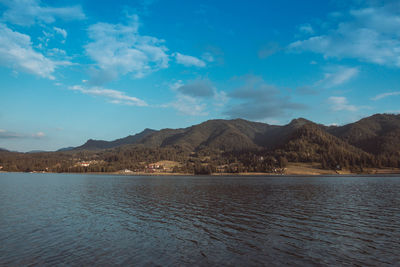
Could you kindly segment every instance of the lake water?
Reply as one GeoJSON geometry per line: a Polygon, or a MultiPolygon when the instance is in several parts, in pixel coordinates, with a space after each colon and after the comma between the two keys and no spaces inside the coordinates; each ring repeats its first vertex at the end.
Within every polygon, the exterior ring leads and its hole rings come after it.
{"type": "Polygon", "coordinates": [[[166,177],[136,177],[87,175],[0,173],[0,266],[30,265],[35,266],[74,265],[79,266],[104,265],[132,265],[137,266],[170,265],[218,266],[231,265],[251,266],[258,265],[280,266],[329,265],[390,266],[400,264],[400,178],[394,177],[166,177]]]}

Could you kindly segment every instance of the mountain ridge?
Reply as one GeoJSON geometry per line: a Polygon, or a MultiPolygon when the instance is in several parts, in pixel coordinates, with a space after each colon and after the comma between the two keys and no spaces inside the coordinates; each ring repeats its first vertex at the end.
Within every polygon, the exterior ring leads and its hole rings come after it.
{"type": "Polygon", "coordinates": [[[67,150],[88,150],[107,149],[112,148],[127,144],[132,144],[140,140],[153,132],[155,132],[155,130],[150,129],[146,128],[141,132],[137,134],[133,135],[130,135],[126,137],[117,139],[112,141],[98,140],[90,139],[86,141],[86,143],[80,146],[73,148],[67,150]]]}
{"type": "Polygon", "coordinates": [[[230,120],[216,119],[210,120],[184,128],[174,129],[169,128],[158,130],[146,129],[137,134],[110,141],[98,140],[89,139],[86,143],[80,146],[73,148],[73,150],[92,150],[111,149],[126,145],[138,145],[150,148],[178,147],[188,151],[198,151],[207,148],[223,151],[261,149],[275,149],[283,146],[291,136],[294,131],[306,125],[313,125],[327,134],[337,138],[348,144],[364,151],[376,155],[386,152],[395,153],[400,150],[400,115],[386,114],[375,114],[355,122],[339,126],[328,126],[316,123],[303,118],[297,118],[285,125],[271,125],[266,123],[254,122],[243,119],[234,119],[230,120]]]}
{"type": "Polygon", "coordinates": [[[371,173],[371,168],[400,168],[400,115],[376,114],[352,123],[340,126],[327,126],[313,122],[303,118],[294,119],[286,125],[273,125],[240,119],[228,120],[210,120],[184,128],[155,130],[146,129],[140,133],[111,141],[89,139],[86,143],[78,147],[55,152],[32,153],[0,152],[0,162],[5,171],[98,172],[120,172],[126,170],[133,170],[138,173],[155,172],[154,166],[159,166],[156,162],[168,162],[174,166],[169,168],[167,173],[187,173],[195,174],[253,172],[266,173],[284,173],[286,164],[310,164],[314,166],[314,172],[321,173],[320,170],[329,170],[334,173],[343,170],[352,173],[371,173]]]}

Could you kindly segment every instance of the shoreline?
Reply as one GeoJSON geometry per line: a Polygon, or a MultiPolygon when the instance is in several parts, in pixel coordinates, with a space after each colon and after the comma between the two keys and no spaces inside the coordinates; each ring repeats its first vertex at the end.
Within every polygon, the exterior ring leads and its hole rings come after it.
{"type": "Polygon", "coordinates": [[[212,177],[357,177],[372,176],[370,177],[395,176],[400,175],[400,170],[394,170],[390,172],[389,171],[372,173],[371,172],[357,173],[311,173],[294,173],[283,174],[269,173],[215,173],[202,175],[187,173],[132,173],[110,172],[49,172],[18,172],[0,171],[0,173],[9,173],[44,174],[61,174],[84,175],[84,174],[91,175],[98,175],[121,176],[147,176],[152,177],[157,176],[161,177],[165,176],[184,177],[182,176],[199,177],[203,177],[207,176],[212,177]]]}

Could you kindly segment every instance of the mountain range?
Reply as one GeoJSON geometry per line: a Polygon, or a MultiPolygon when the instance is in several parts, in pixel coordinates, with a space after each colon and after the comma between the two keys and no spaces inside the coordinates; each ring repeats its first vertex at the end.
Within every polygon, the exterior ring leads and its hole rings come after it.
{"type": "Polygon", "coordinates": [[[238,151],[260,149],[266,149],[271,150],[288,148],[288,144],[295,143],[301,133],[307,132],[310,145],[316,142],[315,136],[319,136],[319,140],[336,144],[345,150],[356,152],[364,152],[376,155],[387,153],[393,154],[400,152],[400,115],[386,114],[376,114],[356,122],[341,126],[326,126],[301,118],[292,120],[289,124],[281,126],[249,121],[241,119],[227,120],[211,120],[182,129],[168,129],[156,130],[146,129],[140,133],[112,141],[96,140],[91,139],[81,146],[67,149],[73,151],[110,149],[127,145],[134,145],[152,148],[178,147],[187,151],[200,151],[204,149],[209,149],[221,151],[238,151]]]}
{"type": "Polygon", "coordinates": [[[0,165],[7,171],[92,172],[118,172],[125,170],[135,170],[139,172],[149,172],[149,166],[153,166],[157,162],[169,161],[170,167],[169,172],[192,174],[255,172],[263,173],[282,172],[287,164],[310,164],[319,170],[333,171],[344,170],[357,173],[369,172],[373,168],[377,169],[388,168],[400,168],[400,115],[386,114],[376,114],[353,123],[341,126],[326,126],[301,118],[292,120],[289,124],[280,126],[240,119],[226,120],[211,120],[185,128],[155,130],[147,129],[137,134],[111,141],[99,140],[89,140],[81,146],[65,148],[55,152],[34,151],[29,153],[22,153],[0,150],[0,165]]]}

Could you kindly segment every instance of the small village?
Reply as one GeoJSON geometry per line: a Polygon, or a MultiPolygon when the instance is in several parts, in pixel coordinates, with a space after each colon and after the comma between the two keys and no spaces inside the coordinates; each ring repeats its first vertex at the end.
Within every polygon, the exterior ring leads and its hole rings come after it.
{"type": "MultiPolygon", "coordinates": [[[[143,167],[141,168],[130,169],[128,168],[122,169],[117,171],[118,174],[124,174],[145,173],[150,173],[148,174],[157,173],[172,173],[176,172],[176,167],[178,167],[181,165],[177,162],[171,161],[159,161],[161,162],[150,163],[148,164],[142,163],[143,167]]],[[[89,167],[95,165],[100,165],[106,163],[103,161],[95,160],[92,160],[88,161],[79,161],[73,166],[76,167],[84,167],[82,168],[89,167]]]]}

